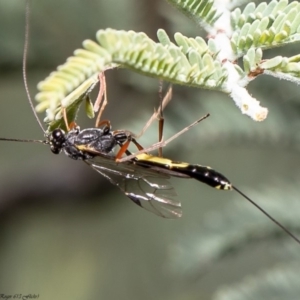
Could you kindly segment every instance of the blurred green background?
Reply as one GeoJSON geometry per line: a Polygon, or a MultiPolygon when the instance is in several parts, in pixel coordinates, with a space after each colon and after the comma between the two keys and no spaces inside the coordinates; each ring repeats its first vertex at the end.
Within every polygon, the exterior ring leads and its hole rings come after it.
{"type": "MultiPolygon", "coordinates": [[[[83,163],[71,160],[62,155],[54,156],[48,147],[38,144],[1,142],[0,154],[0,295],[39,294],[39,299],[165,299],[299,299],[299,246],[242,197],[234,192],[218,191],[193,180],[172,179],[185,213],[180,220],[165,220],[137,207],[117,189],[83,163]]],[[[249,85],[250,92],[270,110],[266,121],[257,123],[242,115],[229,98],[223,94],[175,85],[173,99],[165,112],[165,137],[170,136],[209,111],[211,117],[170,144],[164,151],[165,157],[211,166],[228,177],[238,187],[296,234],[300,235],[300,192],[299,131],[300,127],[299,86],[262,75],[249,85]]],[[[31,92],[36,94],[36,85],[67,58],[87,38],[93,39],[97,30],[107,28],[143,31],[155,40],[157,28],[164,28],[171,37],[177,31],[188,36],[204,35],[203,30],[162,0],[114,0],[31,1],[31,28],[27,75],[31,92]]],[[[43,138],[28,104],[23,85],[21,66],[24,37],[25,3],[19,0],[0,0],[0,136],[14,138],[43,138]]],[[[104,117],[110,119],[114,128],[125,128],[138,133],[158,103],[158,81],[119,68],[107,73],[109,102],[104,117]]],[[[290,56],[299,53],[299,44],[265,52],[265,58],[277,55],[290,56]]],[[[157,127],[155,123],[140,141],[145,146],[157,140],[157,127]]],[[[93,125],[94,120],[89,120],[82,114],[79,122],[82,128],[93,125]]]]}

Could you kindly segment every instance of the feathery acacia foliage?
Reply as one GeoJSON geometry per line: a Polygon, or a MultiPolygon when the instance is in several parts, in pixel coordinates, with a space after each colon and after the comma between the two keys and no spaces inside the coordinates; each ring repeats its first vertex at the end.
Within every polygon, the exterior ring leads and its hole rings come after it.
{"type": "Polygon", "coordinates": [[[300,3],[284,0],[278,1],[274,0],[269,3],[263,2],[256,6],[252,1],[242,10],[238,8],[233,9],[233,5],[238,4],[230,1],[208,0],[167,0],[173,5],[205,28],[210,37],[207,42],[202,37],[188,38],[179,33],[174,35],[175,43],[171,41],[164,29],[159,29],[157,35],[160,42],[154,42],[146,34],[109,29],[97,31],[97,43],[87,40],[83,42],[84,49],[79,49],[61,66],[38,85],[39,92],[35,98],[38,102],[37,111],[47,111],[45,122],[49,123],[50,128],[59,125],[62,117],[61,108],[66,108],[71,122],[76,116],[77,108],[86,95],[98,80],[98,73],[104,71],[108,68],[125,67],[148,76],[159,78],[172,83],[216,90],[229,94],[242,112],[257,121],[261,121],[266,118],[268,110],[260,105],[259,101],[250,95],[246,87],[249,82],[261,74],[265,74],[292,81],[296,83],[300,83],[300,56],[284,57],[278,56],[267,60],[263,60],[263,50],[300,41],[300,3]],[[243,62],[243,69],[235,62],[240,58],[243,62]]]}

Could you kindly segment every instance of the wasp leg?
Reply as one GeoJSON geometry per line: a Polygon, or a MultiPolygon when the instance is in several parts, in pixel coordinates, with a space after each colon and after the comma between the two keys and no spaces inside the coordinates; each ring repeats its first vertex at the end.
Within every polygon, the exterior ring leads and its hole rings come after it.
{"type": "Polygon", "coordinates": [[[67,116],[67,112],[65,107],[63,107],[62,110],[63,117],[66,129],[67,129],[67,133],[68,132],[76,127],[77,127],[77,125],[75,121],[73,121],[69,124],[67,116]]]}
{"type": "MultiPolygon", "coordinates": [[[[164,99],[166,99],[167,103],[172,99],[172,88],[171,84],[166,95],[163,100],[162,95],[162,82],[160,81],[159,93],[160,95],[160,106],[158,112],[159,129],[158,138],[158,142],[162,142],[163,140],[163,130],[164,124],[163,107],[164,99]]],[[[162,149],[162,147],[159,147],[158,150],[158,156],[161,157],[163,156],[162,149]]]]}
{"type": "Polygon", "coordinates": [[[153,122],[155,120],[159,119],[159,116],[164,109],[170,101],[172,97],[172,87],[169,87],[169,88],[165,96],[160,105],[158,110],[156,110],[147,122],[142,130],[139,134],[134,137],[139,138],[140,138],[150,126],[153,122]]]}
{"type": "Polygon", "coordinates": [[[96,119],[95,126],[96,127],[100,127],[102,122],[100,121],[103,111],[104,111],[107,104],[108,103],[107,98],[106,80],[104,72],[103,72],[99,74],[99,79],[100,87],[96,102],[95,103],[94,107],[94,111],[98,111],[99,110],[99,112],[96,119]]]}
{"type": "Polygon", "coordinates": [[[128,148],[131,142],[136,146],[139,151],[143,150],[144,149],[135,139],[130,131],[118,131],[118,130],[113,132],[114,136],[116,136],[119,134],[121,134],[122,138],[123,138],[126,140],[119,143],[120,149],[117,154],[116,153],[115,159],[117,162],[121,162],[123,159],[122,157],[125,152],[127,156],[128,155],[131,155],[131,152],[129,152],[128,148]],[[124,132],[127,135],[125,136],[124,137],[124,132]]]}
{"type": "Polygon", "coordinates": [[[142,150],[144,149],[133,137],[131,140],[140,152],[142,150]]]}
{"type": "Polygon", "coordinates": [[[125,143],[123,143],[115,158],[115,161],[119,162],[123,159],[120,158],[124,155],[123,154],[127,152],[129,150],[127,150],[131,141],[129,138],[125,143]]]}
{"type": "Polygon", "coordinates": [[[98,123],[96,127],[98,127],[96,128],[100,127],[104,125],[104,126],[109,128],[110,130],[111,128],[111,124],[109,120],[102,120],[102,121],[98,123]]]}
{"type": "Polygon", "coordinates": [[[121,159],[119,159],[119,162],[124,162],[132,159],[138,155],[144,153],[149,152],[155,150],[159,148],[163,148],[164,147],[172,141],[177,138],[182,134],[189,130],[191,128],[199,123],[203,120],[210,116],[208,114],[197,120],[174,135],[165,141],[163,141],[153,144],[153,145],[146,148],[142,149],[137,152],[125,157],[121,159]]]}
{"type": "MultiPolygon", "coordinates": [[[[171,100],[172,98],[172,86],[170,85],[167,92],[165,96],[160,102],[159,109],[155,110],[153,114],[147,122],[141,132],[137,135],[135,135],[136,138],[140,138],[151,125],[153,121],[158,119],[159,123],[159,142],[162,142],[163,138],[163,130],[164,122],[163,111],[164,109],[171,100]]],[[[158,148],[159,156],[162,157],[162,148],[160,147],[158,148]]],[[[161,86],[160,84],[159,94],[161,95],[162,84],[161,86]]]]}
{"type": "Polygon", "coordinates": [[[67,131],[69,132],[70,131],[70,127],[67,119],[67,115],[66,108],[63,107],[62,110],[63,117],[67,131]]]}

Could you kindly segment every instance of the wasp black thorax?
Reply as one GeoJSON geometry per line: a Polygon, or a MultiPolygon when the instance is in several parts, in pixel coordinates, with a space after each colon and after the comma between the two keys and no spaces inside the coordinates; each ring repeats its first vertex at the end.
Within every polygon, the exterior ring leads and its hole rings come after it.
{"type": "Polygon", "coordinates": [[[81,130],[79,127],[75,127],[75,128],[66,133],[60,128],[53,130],[49,137],[49,141],[51,150],[54,154],[59,154],[62,150],[71,158],[77,160],[83,160],[92,158],[100,153],[109,155],[113,154],[114,147],[123,143],[126,138],[124,135],[120,136],[120,134],[116,135],[115,136],[109,127],[99,128],[89,128],[81,130]]]}

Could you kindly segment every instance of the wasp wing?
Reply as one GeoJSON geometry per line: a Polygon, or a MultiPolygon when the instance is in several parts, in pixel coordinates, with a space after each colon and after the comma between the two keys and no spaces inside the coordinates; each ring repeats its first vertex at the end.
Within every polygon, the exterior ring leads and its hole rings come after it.
{"type": "Polygon", "coordinates": [[[166,218],[176,218],[181,217],[182,213],[181,207],[181,203],[175,200],[176,193],[174,189],[167,179],[171,177],[168,175],[148,168],[135,165],[134,162],[130,161],[119,163],[115,162],[114,157],[107,155],[98,155],[91,159],[85,160],[85,162],[115,185],[119,187],[122,192],[136,204],[157,215],[166,218]]]}

